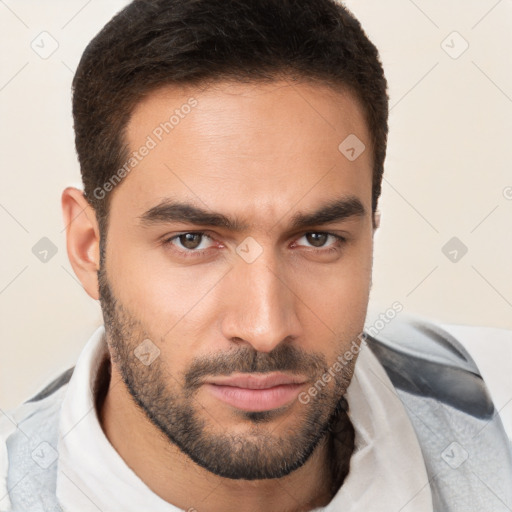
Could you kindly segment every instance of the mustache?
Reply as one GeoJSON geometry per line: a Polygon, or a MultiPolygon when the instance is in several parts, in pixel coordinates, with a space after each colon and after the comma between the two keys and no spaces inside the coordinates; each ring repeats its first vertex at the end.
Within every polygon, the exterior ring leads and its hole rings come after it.
{"type": "Polygon", "coordinates": [[[234,373],[269,373],[273,372],[298,373],[313,378],[327,370],[326,358],[321,354],[315,353],[311,354],[287,344],[283,344],[276,347],[270,352],[266,353],[257,351],[249,347],[242,347],[225,353],[201,357],[194,361],[185,375],[185,388],[192,391],[200,387],[207,377],[228,376],[234,373]]]}

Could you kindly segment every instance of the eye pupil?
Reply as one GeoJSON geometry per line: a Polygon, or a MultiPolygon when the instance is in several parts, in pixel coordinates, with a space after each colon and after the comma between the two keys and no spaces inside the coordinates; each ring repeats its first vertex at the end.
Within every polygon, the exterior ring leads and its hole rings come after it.
{"type": "Polygon", "coordinates": [[[309,243],[312,245],[316,247],[320,247],[324,245],[326,243],[328,235],[324,233],[308,233],[306,236],[309,243]]]}
{"type": "Polygon", "coordinates": [[[200,244],[202,235],[201,234],[193,233],[185,233],[187,234],[180,235],[179,239],[181,244],[188,249],[193,249],[197,248],[200,244]]]}

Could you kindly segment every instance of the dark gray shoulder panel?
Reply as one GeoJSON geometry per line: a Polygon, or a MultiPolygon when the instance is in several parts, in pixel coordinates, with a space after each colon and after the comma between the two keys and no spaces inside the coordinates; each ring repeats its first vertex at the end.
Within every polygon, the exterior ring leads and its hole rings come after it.
{"type": "Polygon", "coordinates": [[[43,399],[49,396],[60,388],[64,385],[68,383],[74,371],[74,367],[71,367],[54,380],[49,384],[41,391],[33,397],[25,402],[35,402],[43,399]]]}
{"type": "Polygon", "coordinates": [[[376,322],[365,329],[368,344],[383,366],[395,387],[414,394],[433,398],[479,418],[491,418],[494,413],[494,406],[478,369],[466,349],[448,332],[426,319],[401,313],[379,330],[374,329],[376,322]]]}

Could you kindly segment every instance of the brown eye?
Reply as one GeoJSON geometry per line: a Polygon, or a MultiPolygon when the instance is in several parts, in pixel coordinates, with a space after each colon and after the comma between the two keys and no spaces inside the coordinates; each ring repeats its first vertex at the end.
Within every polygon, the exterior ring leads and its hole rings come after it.
{"type": "Polygon", "coordinates": [[[327,240],[328,240],[329,234],[325,233],[309,233],[305,235],[305,236],[307,240],[312,246],[316,247],[320,247],[324,246],[327,240]]]}
{"type": "Polygon", "coordinates": [[[203,232],[184,232],[163,240],[162,244],[166,249],[171,251],[174,255],[180,258],[207,258],[212,255],[212,251],[216,246],[219,251],[222,247],[222,245],[216,245],[215,240],[210,236],[203,232]]]}
{"type": "Polygon", "coordinates": [[[198,233],[187,233],[179,236],[178,238],[181,244],[184,248],[191,249],[196,249],[200,246],[203,236],[202,234],[198,233]]]}
{"type": "Polygon", "coordinates": [[[318,253],[324,253],[339,252],[346,243],[347,241],[345,237],[328,232],[308,232],[310,233],[305,233],[295,242],[294,246],[304,247],[309,249],[318,253]]]}

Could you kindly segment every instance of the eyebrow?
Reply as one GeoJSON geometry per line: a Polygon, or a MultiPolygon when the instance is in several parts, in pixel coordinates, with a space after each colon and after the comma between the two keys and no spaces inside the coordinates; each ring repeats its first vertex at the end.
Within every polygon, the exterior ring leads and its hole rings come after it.
{"type": "MultiPolygon", "coordinates": [[[[180,222],[202,226],[219,227],[235,232],[242,232],[248,230],[249,225],[238,218],[230,218],[220,213],[209,211],[191,204],[168,199],[164,199],[161,203],[151,208],[137,218],[143,227],[149,227],[155,225],[176,222],[180,222]]],[[[292,216],[290,227],[294,229],[346,220],[356,217],[364,217],[367,212],[361,201],[356,196],[349,196],[328,203],[313,212],[299,212],[292,216]]]]}

